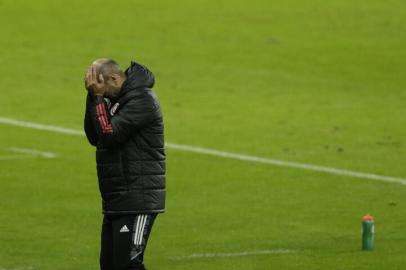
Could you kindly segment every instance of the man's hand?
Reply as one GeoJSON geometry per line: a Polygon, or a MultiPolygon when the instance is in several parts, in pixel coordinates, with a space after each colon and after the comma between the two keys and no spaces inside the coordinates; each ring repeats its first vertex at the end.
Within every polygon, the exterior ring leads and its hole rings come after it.
{"type": "Polygon", "coordinates": [[[85,78],[85,87],[88,91],[94,95],[96,95],[103,96],[105,91],[105,86],[104,79],[102,74],[99,74],[99,76],[97,76],[96,66],[95,65],[91,65],[88,69],[85,78]]]}

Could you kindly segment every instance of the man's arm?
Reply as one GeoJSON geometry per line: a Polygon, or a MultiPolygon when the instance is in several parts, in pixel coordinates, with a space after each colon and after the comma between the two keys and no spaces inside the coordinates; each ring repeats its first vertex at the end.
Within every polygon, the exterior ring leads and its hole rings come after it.
{"type": "Polygon", "coordinates": [[[147,124],[154,119],[154,114],[156,107],[153,97],[146,92],[145,92],[127,102],[113,117],[110,117],[107,110],[107,105],[102,96],[95,96],[92,104],[91,113],[93,122],[98,138],[105,147],[113,147],[128,140],[132,134],[147,124]]]}
{"type": "Polygon", "coordinates": [[[98,136],[92,120],[91,112],[93,105],[93,98],[89,92],[86,99],[86,106],[84,122],[84,128],[86,136],[88,140],[91,145],[96,146],[98,141],[98,136]]]}

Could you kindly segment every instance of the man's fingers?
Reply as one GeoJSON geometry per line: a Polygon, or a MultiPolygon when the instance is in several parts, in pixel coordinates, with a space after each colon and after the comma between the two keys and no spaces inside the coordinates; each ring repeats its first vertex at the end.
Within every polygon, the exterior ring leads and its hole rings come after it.
{"type": "Polygon", "coordinates": [[[93,65],[89,66],[88,72],[87,77],[88,75],[88,82],[90,83],[92,80],[92,66],[93,65]]]}
{"type": "Polygon", "coordinates": [[[95,65],[92,65],[92,82],[97,82],[97,78],[96,69],[95,65]]]}
{"type": "Polygon", "coordinates": [[[84,79],[85,87],[88,88],[88,69],[87,69],[84,79]]]}
{"type": "Polygon", "coordinates": [[[104,78],[102,74],[97,74],[97,66],[93,64],[89,67],[85,77],[85,83],[86,89],[90,92],[94,94],[104,94],[104,85],[105,83],[104,78]]]}
{"type": "Polygon", "coordinates": [[[91,77],[90,79],[91,71],[91,66],[89,66],[87,70],[86,77],[87,84],[89,84],[91,77]]]}

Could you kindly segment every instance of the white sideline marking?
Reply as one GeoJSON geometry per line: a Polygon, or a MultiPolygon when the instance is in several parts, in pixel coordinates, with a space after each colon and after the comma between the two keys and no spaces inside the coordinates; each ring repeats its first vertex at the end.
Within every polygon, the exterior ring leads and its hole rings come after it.
{"type": "Polygon", "coordinates": [[[194,152],[216,156],[260,163],[275,165],[276,166],[287,167],[312,171],[322,172],[326,173],[367,179],[394,183],[406,185],[406,179],[388,176],[380,175],[369,173],[358,172],[341,169],[334,168],[302,163],[280,160],[259,157],[241,154],[226,152],[205,148],[192,146],[167,143],[168,148],[186,151],[194,152]]]}
{"type": "Polygon", "coordinates": [[[16,268],[0,268],[0,270],[32,270],[35,268],[31,267],[20,267],[16,268]]]}
{"type": "MultiPolygon", "coordinates": [[[[286,167],[305,170],[352,177],[398,184],[406,185],[406,179],[403,178],[381,175],[370,173],[358,172],[342,169],[335,168],[303,163],[272,159],[242,154],[221,151],[207,148],[170,143],[166,143],[167,148],[198,153],[227,158],[253,162],[273,165],[277,166],[286,167]]],[[[66,134],[83,136],[85,135],[83,131],[54,126],[21,121],[10,118],[0,117],[0,123],[17,126],[66,134]]]]}
{"type": "MultiPolygon", "coordinates": [[[[34,156],[30,156],[24,155],[25,156],[18,155],[15,155],[11,156],[0,156],[0,161],[9,160],[16,160],[21,159],[34,158],[34,156]]],[[[1,267],[0,269],[1,270],[1,267]]]]}
{"type": "Polygon", "coordinates": [[[0,156],[0,161],[8,160],[12,160],[25,159],[39,157],[48,158],[52,159],[57,157],[57,154],[50,152],[40,151],[35,149],[31,149],[15,147],[9,147],[5,149],[11,152],[19,154],[24,154],[22,155],[12,155],[0,156]]]}
{"type": "Polygon", "coordinates": [[[2,117],[0,117],[0,123],[29,128],[48,131],[57,132],[65,134],[76,135],[84,135],[84,133],[85,132],[76,130],[70,129],[50,125],[38,124],[29,122],[19,121],[14,119],[2,117]]]}
{"type": "Polygon", "coordinates": [[[57,156],[57,154],[50,152],[40,151],[35,149],[31,149],[14,147],[12,147],[6,148],[12,152],[26,154],[33,156],[38,156],[46,158],[50,158],[50,159],[58,157],[57,156]]]}
{"type": "Polygon", "coordinates": [[[292,251],[291,250],[283,249],[277,249],[273,250],[267,250],[249,251],[245,252],[225,253],[211,253],[193,254],[185,256],[175,256],[170,258],[173,260],[186,260],[195,259],[206,258],[227,257],[238,257],[249,256],[264,255],[279,254],[283,254],[292,253],[292,251]]]}

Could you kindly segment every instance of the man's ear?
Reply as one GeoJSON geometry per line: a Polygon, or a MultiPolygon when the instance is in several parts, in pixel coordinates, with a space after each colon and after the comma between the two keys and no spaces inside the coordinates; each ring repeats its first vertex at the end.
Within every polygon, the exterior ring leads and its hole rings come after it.
{"type": "Polygon", "coordinates": [[[114,80],[112,81],[117,82],[119,79],[119,75],[117,74],[112,74],[111,76],[111,80],[114,80]]]}

